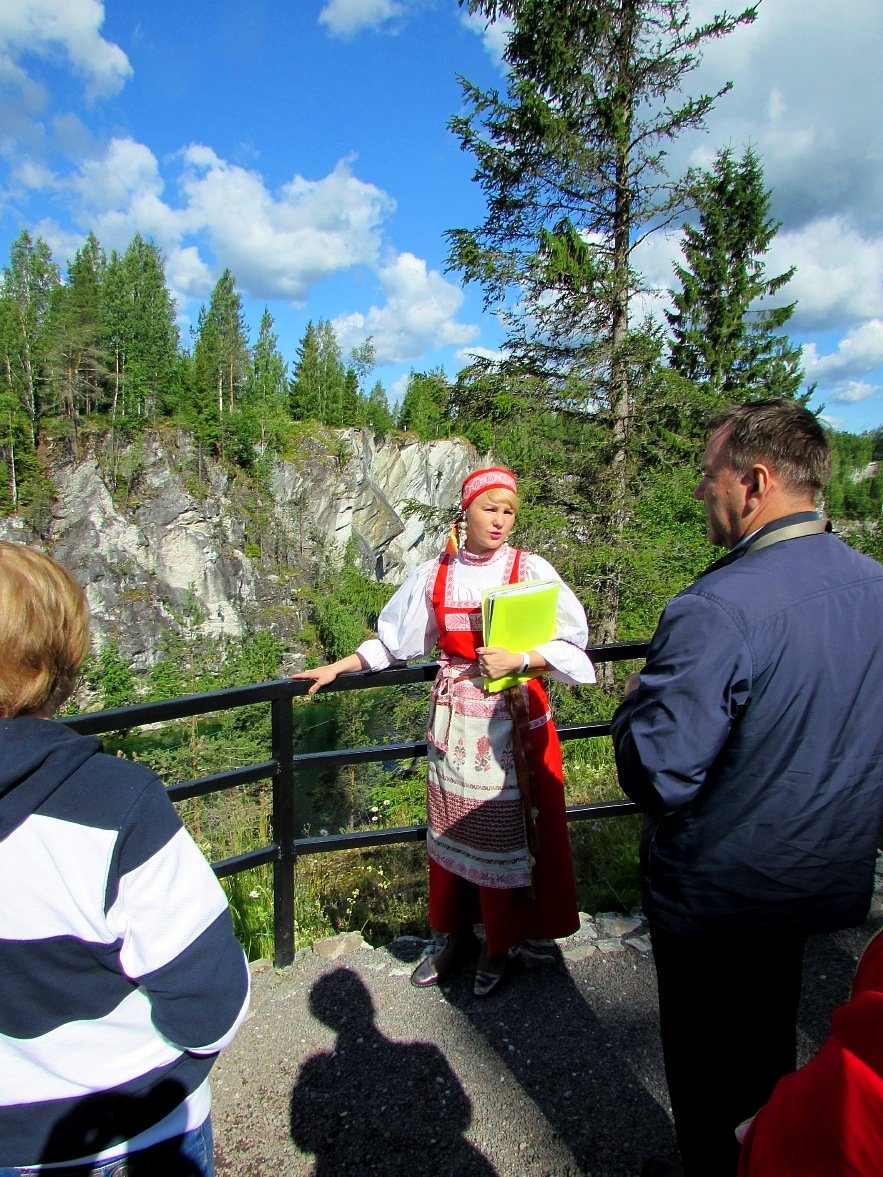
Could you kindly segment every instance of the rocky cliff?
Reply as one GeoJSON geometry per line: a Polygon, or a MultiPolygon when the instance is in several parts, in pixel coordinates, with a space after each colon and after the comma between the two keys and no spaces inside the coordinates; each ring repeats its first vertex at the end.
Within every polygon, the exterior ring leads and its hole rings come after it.
{"type": "MultiPolygon", "coordinates": [[[[439,531],[407,508],[415,502],[444,514],[456,504],[460,481],[479,459],[470,445],[457,439],[423,443],[406,434],[381,439],[359,430],[326,431],[305,437],[291,457],[268,462],[261,479],[247,479],[196,453],[192,439],[183,433],[149,435],[114,457],[115,469],[128,469],[124,492],[117,476],[112,494],[104,439],[96,438],[75,460],[60,452],[48,456],[47,468],[56,494],[39,535],[16,516],[0,521],[0,537],[41,545],[74,572],[86,590],[92,611],[95,646],[112,638],[137,671],[147,669],[154,660],[159,635],[191,594],[205,612],[204,632],[236,638],[249,629],[269,626],[288,643],[303,623],[303,592],[318,553],[336,559],[352,540],[362,572],[395,584],[439,548],[439,531]]],[[[291,662],[297,663],[298,652],[289,645],[291,662]]]]}

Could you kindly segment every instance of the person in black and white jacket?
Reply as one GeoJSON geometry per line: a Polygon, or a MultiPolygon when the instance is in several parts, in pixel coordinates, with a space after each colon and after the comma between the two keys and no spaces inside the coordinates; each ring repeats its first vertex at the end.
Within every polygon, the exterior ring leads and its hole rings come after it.
{"type": "Polygon", "coordinates": [[[50,718],[72,691],[89,642],[88,604],[74,577],[51,558],[24,545],[0,541],[0,1177],[48,1166],[51,1173],[112,1174],[208,1177],[213,1173],[209,1073],[219,1051],[231,1041],[249,1006],[249,971],[233,932],[226,897],[204,857],[182,825],[159,778],[147,767],[103,753],[98,740],[77,734],[50,718]]]}

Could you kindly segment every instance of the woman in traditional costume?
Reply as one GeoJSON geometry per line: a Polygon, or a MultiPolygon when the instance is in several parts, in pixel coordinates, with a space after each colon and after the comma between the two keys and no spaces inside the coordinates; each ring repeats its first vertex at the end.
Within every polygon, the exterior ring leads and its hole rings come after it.
{"type": "Polygon", "coordinates": [[[426,656],[438,644],[439,670],[432,689],[428,735],[427,845],[429,861],[429,923],[435,935],[446,934],[445,945],[419,962],[410,979],[419,987],[430,986],[477,960],[474,988],[477,997],[492,993],[503,977],[509,953],[518,949],[527,962],[552,955],[552,941],[578,930],[579,922],[565,804],[560,745],[540,676],[492,694],[483,687],[484,681],[536,672],[572,685],[596,681],[587,653],[588,627],[584,609],[547,560],[507,544],[519,506],[515,475],[505,468],[489,467],[469,474],[461,486],[461,523],[465,523],[465,541],[457,543],[455,527],[444,554],[421,565],[408,577],[379,615],[377,635],[344,659],[293,676],[312,680],[310,695],[344,672],[384,669],[396,663],[426,656]],[[526,652],[482,645],[482,591],[521,581],[555,581],[559,584],[554,638],[526,652]],[[485,928],[483,942],[474,933],[478,922],[485,928]]]}

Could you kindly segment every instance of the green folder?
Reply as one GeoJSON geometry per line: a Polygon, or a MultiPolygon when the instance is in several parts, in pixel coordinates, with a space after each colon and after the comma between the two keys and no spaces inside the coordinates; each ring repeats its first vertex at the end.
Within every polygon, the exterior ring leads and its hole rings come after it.
{"type": "MultiPolygon", "coordinates": [[[[514,652],[527,652],[554,637],[556,630],[557,606],[560,582],[536,580],[517,582],[482,591],[482,613],[483,645],[488,646],[499,646],[514,652]]],[[[496,679],[483,679],[483,688],[489,692],[497,692],[537,676],[541,671],[531,671],[524,674],[512,674],[496,679]]]]}

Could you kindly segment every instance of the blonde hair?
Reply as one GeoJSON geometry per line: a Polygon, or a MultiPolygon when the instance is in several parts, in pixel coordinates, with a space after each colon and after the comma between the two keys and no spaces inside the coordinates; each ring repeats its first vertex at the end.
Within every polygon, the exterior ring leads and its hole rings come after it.
{"type": "Polygon", "coordinates": [[[494,503],[502,502],[511,507],[517,515],[520,507],[520,499],[518,494],[504,488],[499,487],[495,487],[484,492],[490,501],[494,503]]]}
{"type": "Polygon", "coordinates": [[[89,609],[83,590],[68,570],[47,555],[22,544],[0,541],[0,715],[7,718],[32,712],[55,710],[73,691],[80,668],[89,647],[89,609]]]}

